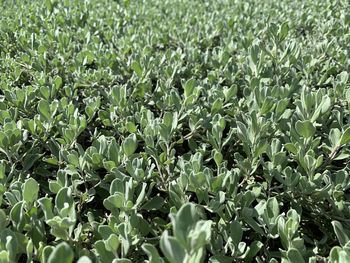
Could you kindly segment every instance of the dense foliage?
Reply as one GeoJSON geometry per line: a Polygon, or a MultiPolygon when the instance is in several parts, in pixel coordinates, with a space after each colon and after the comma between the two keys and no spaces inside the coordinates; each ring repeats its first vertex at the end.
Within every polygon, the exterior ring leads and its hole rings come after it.
{"type": "Polygon", "coordinates": [[[75,0],[47,1],[1,1],[0,40],[0,262],[86,263],[91,262],[210,263],[243,262],[350,262],[350,165],[350,89],[349,82],[350,60],[350,9],[348,1],[334,1],[212,0],[208,1],[164,0],[147,1],[75,0]]]}

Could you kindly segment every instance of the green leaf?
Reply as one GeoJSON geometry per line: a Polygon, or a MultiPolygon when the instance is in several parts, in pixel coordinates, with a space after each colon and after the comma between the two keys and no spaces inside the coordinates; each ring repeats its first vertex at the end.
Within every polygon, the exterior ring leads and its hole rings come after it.
{"type": "Polygon", "coordinates": [[[5,227],[6,229],[7,224],[8,224],[6,216],[6,213],[2,210],[4,209],[0,209],[0,231],[4,229],[5,227]]]}
{"type": "Polygon", "coordinates": [[[165,199],[160,196],[155,196],[150,200],[145,203],[142,207],[142,209],[149,210],[156,210],[160,209],[165,203],[165,199]]]}
{"type": "Polygon", "coordinates": [[[259,55],[261,51],[258,45],[254,44],[253,44],[250,49],[250,57],[249,57],[251,61],[253,64],[250,65],[251,69],[254,71],[256,71],[256,67],[258,63],[258,61],[259,55]]]}
{"type": "Polygon", "coordinates": [[[72,220],[75,220],[74,200],[72,196],[72,192],[71,188],[65,187],[64,187],[60,189],[60,190],[57,194],[55,200],[55,207],[59,212],[60,215],[64,217],[68,217],[72,220]]]}
{"type": "Polygon", "coordinates": [[[312,137],[315,133],[316,130],[312,123],[310,121],[306,120],[307,121],[297,121],[295,126],[297,133],[307,139],[308,138],[312,137]]]}
{"type": "Polygon", "coordinates": [[[330,130],[329,135],[328,137],[332,145],[332,147],[334,147],[338,146],[338,142],[340,142],[341,135],[341,131],[339,129],[335,128],[334,128],[330,130]]]}
{"type": "Polygon", "coordinates": [[[0,262],[2,263],[6,263],[11,262],[10,260],[10,256],[8,251],[3,250],[3,251],[0,252],[0,262]]]}
{"type": "Polygon", "coordinates": [[[329,96],[323,96],[321,103],[319,105],[315,111],[311,119],[311,122],[314,122],[319,118],[320,114],[323,115],[328,112],[331,107],[331,100],[329,96]]]}
{"type": "Polygon", "coordinates": [[[48,100],[50,97],[50,89],[48,87],[44,86],[40,88],[40,92],[41,94],[44,98],[44,99],[48,100]]]}
{"type": "Polygon", "coordinates": [[[288,151],[296,155],[297,155],[298,151],[298,150],[294,144],[290,143],[286,143],[284,146],[288,151]]]}
{"type": "Polygon", "coordinates": [[[78,263],[93,263],[91,262],[93,261],[86,256],[82,256],[82,258],[81,256],[77,262],[78,263]]]}
{"type": "Polygon", "coordinates": [[[256,240],[252,242],[244,256],[245,259],[252,259],[260,250],[263,246],[264,244],[260,241],[256,240]]]}
{"type": "Polygon", "coordinates": [[[48,263],[48,260],[54,249],[54,247],[52,246],[45,246],[42,252],[41,257],[41,261],[44,263],[48,263]]]}
{"type": "Polygon", "coordinates": [[[1,181],[4,177],[5,179],[5,173],[6,169],[5,171],[6,167],[4,161],[0,161],[0,179],[1,181]]]}
{"type": "Polygon", "coordinates": [[[289,30],[288,22],[285,22],[280,26],[278,36],[280,41],[282,41],[287,37],[289,30]]]}
{"type": "Polygon", "coordinates": [[[193,91],[196,85],[196,80],[194,79],[189,79],[185,84],[183,87],[184,88],[184,92],[185,98],[187,98],[194,93],[193,92],[193,91]]]}
{"type": "Polygon", "coordinates": [[[48,102],[46,101],[48,100],[41,100],[38,105],[38,110],[40,114],[44,119],[46,121],[50,121],[51,119],[50,106],[48,102]]]}
{"type": "Polygon", "coordinates": [[[60,76],[56,76],[53,81],[54,82],[54,86],[56,90],[59,90],[62,86],[63,85],[63,81],[61,77],[60,76]]]}
{"type": "Polygon", "coordinates": [[[107,240],[106,239],[105,244],[106,250],[107,250],[114,253],[115,252],[116,252],[120,244],[120,242],[118,236],[115,234],[111,234],[107,240]]]}
{"type": "Polygon", "coordinates": [[[266,208],[264,211],[264,218],[267,222],[265,223],[269,224],[273,224],[275,223],[277,218],[279,215],[280,211],[277,199],[274,196],[273,198],[269,198],[266,203],[266,208]]]}
{"type": "Polygon", "coordinates": [[[348,127],[343,133],[341,136],[341,137],[338,143],[339,146],[342,146],[350,142],[350,127],[348,127]]]}
{"type": "Polygon", "coordinates": [[[53,212],[52,211],[52,201],[51,199],[47,197],[43,197],[43,198],[38,199],[38,202],[40,206],[44,213],[45,219],[45,220],[49,220],[53,218],[54,216],[53,212]]]}
{"type": "Polygon", "coordinates": [[[95,242],[95,248],[99,257],[102,263],[103,262],[112,262],[115,257],[114,254],[106,250],[104,243],[104,241],[100,240],[99,240],[95,242]]]}
{"type": "Polygon", "coordinates": [[[46,7],[51,14],[53,10],[53,5],[51,0],[45,0],[46,7]]]}
{"type": "Polygon", "coordinates": [[[264,232],[260,226],[253,217],[253,209],[246,207],[245,206],[242,210],[242,214],[245,222],[253,228],[255,232],[256,232],[261,235],[264,235],[264,232]]]}
{"type": "Polygon", "coordinates": [[[212,103],[211,112],[212,114],[216,114],[217,113],[222,109],[223,105],[223,101],[220,97],[219,99],[215,100],[213,104],[212,103]]]}
{"type": "Polygon", "coordinates": [[[348,81],[349,77],[349,73],[345,71],[342,72],[338,75],[340,79],[341,83],[346,84],[348,81]]]}
{"type": "Polygon", "coordinates": [[[156,248],[151,244],[146,243],[141,246],[144,251],[147,255],[149,259],[148,262],[151,263],[164,263],[164,261],[160,256],[156,248]]]}
{"type": "Polygon", "coordinates": [[[123,150],[126,156],[129,156],[134,153],[137,148],[137,139],[135,134],[131,134],[125,139],[122,146],[123,148],[123,150]]]}
{"type": "Polygon", "coordinates": [[[337,221],[333,221],[331,222],[335,233],[341,246],[345,246],[345,245],[349,240],[349,238],[345,232],[341,223],[337,221]]]}
{"type": "Polygon", "coordinates": [[[290,262],[293,263],[305,263],[304,259],[298,250],[294,248],[290,248],[287,252],[287,256],[290,262]]]}
{"type": "Polygon", "coordinates": [[[173,113],[169,112],[167,112],[164,114],[163,121],[164,125],[171,130],[173,121],[173,113]]]}
{"type": "Polygon", "coordinates": [[[75,167],[79,167],[79,158],[74,154],[69,154],[68,153],[67,158],[70,164],[74,165],[75,167]]]}
{"type": "Polygon", "coordinates": [[[116,208],[120,208],[124,207],[125,201],[125,199],[124,194],[120,193],[116,193],[116,194],[110,196],[103,201],[103,205],[109,210],[112,211],[116,208]]]}
{"type": "Polygon", "coordinates": [[[175,238],[168,235],[168,231],[164,231],[161,237],[160,243],[160,247],[163,253],[167,259],[170,263],[183,263],[186,256],[186,253],[184,249],[175,238]]]}
{"type": "Polygon", "coordinates": [[[137,76],[141,78],[142,76],[143,71],[138,61],[134,61],[133,63],[132,61],[131,68],[137,75],[137,76]]]}
{"type": "Polygon", "coordinates": [[[183,205],[172,219],[173,224],[174,234],[177,240],[185,247],[189,245],[188,242],[189,241],[187,236],[190,229],[194,227],[199,218],[198,219],[198,214],[197,214],[195,205],[190,203],[187,203],[183,205]]]}
{"type": "Polygon", "coordinates": [[[243,235],[243,230],[241,224],[236,220],[235,220],[231,222],[230,227],[230,236],[232,240],[232,241],[236,246],[237,247],[239,243],[240,242],[241,242],[243,235]]]}
{"type": "Polygon", "coordinates": [[[336,246],[332,248],[330,252],[330,262],[340,262],[339,259],[339,254],[342,249],[340,248],[342,247],[336,246]]]}
{"type": "Polygon", "coordinates": [[[126,127],[128,131],[128,132],[133,133],[137,132],[137,128],[135,124],[132,122],[128,122],[126,123],[126,127]]]}
{"type": "Polygon", "coordinates": [[[339,263],[346,263],[350,262],[350,254],[349,252],[345,250],[341,250],[340,252],[339,250],[339,263]]]}
{"type": "Polygon", "coordinates": [[[30,178],[26,180],[23,186],[23,200],[27,202],[28,203],[32,203],[37,200],[38,196],[39,189],[39,185],[34,178],[30,178]]]}
{"type": "Polygon", "coordinates": [[[189,239],[191,239],[191,250],[199,252],[209,241],[211,236],[211,231],[212,221],[210,220],[201,220],[196,223],[195,228],[190,231],[189,234],[189,239]]]}
{"type": "Polygon", "coordinates": [[[222,153],[216,150],[214,150],[214,160],[217,166],[218,167],[219,167],[223,159],[223,155],[221,154],[222,153]]]}
{"type": "Polygon", "coordinates": [[[72,263],[74,258],[74,254],[72,249],[66,242],[62,242],[56,246],[53,250],[48,259],[48,263],[72,263]]]}
{"type": "Polygon", "coordinates": [[[33,167],[34,163],[38,160],[39,160],[42,155],[37,153],[33,153],[35,154],[29,154],[25,155],[24,159],[23,160],[23,171],[27,171],[31,168],[33,167]]]}

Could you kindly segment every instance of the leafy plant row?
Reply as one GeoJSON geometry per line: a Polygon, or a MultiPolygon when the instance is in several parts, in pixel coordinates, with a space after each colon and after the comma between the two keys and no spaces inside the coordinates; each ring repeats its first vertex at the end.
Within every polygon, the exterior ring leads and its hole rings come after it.
{"type": "Polygon", "coordinates": [[[45,262],[49,263],[128,262],[170,263],[283,262],[350,262],[350,183],[349,179],[350,141],[350,102],[349,75],[350,9],[348,1],[242,1],[238,0],[176,1],[47,0],[42,1],[1,1],[0,25],[0,262],[45,262]]]}

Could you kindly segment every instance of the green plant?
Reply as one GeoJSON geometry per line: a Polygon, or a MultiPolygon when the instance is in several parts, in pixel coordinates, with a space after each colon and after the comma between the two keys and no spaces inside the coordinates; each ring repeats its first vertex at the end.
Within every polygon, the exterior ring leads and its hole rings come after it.
{"type": "Polygon", "coordinates": [[[349,177],[350,109],[349,62],[350,22],[348,1],[271,1],[237,0],[181,1],[45,0],[44,4],[39,1],[1,1],[0,26],[0,262],[115,262],[179,263],[184,262],[348,262],[350,257],[349,247],[350,185],[349,177]]]}

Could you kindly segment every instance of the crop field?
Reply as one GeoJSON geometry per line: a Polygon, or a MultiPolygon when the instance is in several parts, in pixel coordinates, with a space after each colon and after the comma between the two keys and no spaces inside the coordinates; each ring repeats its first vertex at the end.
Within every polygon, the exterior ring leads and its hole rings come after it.
{"type": "Polygon", "coordinates": [[[134,0],[62,0],[28,1],[2,0],[0,4],[0,263],[30,262],[57,263],[128,263],[132,262],[165,263],[229,263],[233,262],[306,263],[321,262],[350,263],[350,2],[346,0],[246,0],[134,0]]]}

